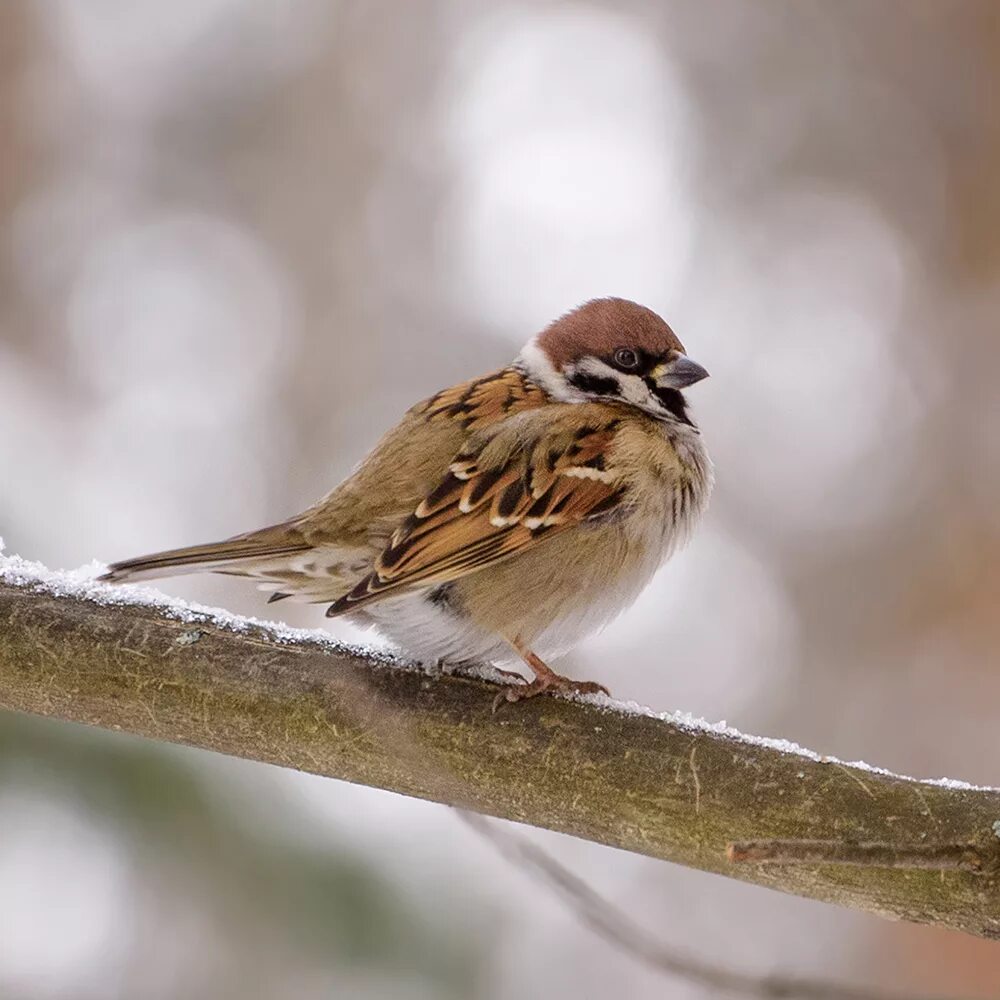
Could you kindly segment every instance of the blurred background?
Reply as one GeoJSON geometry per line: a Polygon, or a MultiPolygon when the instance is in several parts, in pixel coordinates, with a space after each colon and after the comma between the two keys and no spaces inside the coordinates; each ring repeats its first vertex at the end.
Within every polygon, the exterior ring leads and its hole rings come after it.
{"type": "MultiPolygon", "coordinates": [[[[915,774],[998,783],[1000,538],[1000,185],[1000,12],[994,0],[676,0],[506,3],[465,0],[13,0],[0,6],[0,469],[0,530],[9,551],[61,568],[225,536],[294,514],[338,481],[409,404],[443,386],[505,364],[532,333],[565,309],[596,295],[631,296],[661,312],[714,377],[689,394],[718,469],[718,489],[705,527],[621,620],[562,663],[568,674],[607,680],[615,695],[915,774]]],[[[0,730],[0,995],[28,1000],[211,997],[704,997],[696,987],[658,977],[589,935],[537,882],[510,868],[445,808],[367,789],[54,723],[4,716],[0,730]]],[[[833,975],[860,983],[997,997],[999,946],[807,902],[553,835],[529,834],[667,941],[749,971],[833,975]]],[[[238,580],[167,580],[169,593],[264,616],[262,597],[238,580]]],[[[279,605],[271,610],[298,625],[321,625],[322,611],[279,605]]]]}

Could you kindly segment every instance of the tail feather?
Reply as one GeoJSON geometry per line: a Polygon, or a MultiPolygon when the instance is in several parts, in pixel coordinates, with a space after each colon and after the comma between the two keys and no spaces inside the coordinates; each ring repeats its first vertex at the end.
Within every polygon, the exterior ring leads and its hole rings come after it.
{"type": "Polygon", "coordinates": [[[108,582],[126,582],[199,572],[225,571],[230,572],[237,571],[241,564],[249,565],[267,559],[300,553],[312,547],[304,540],[300,531],[291,524],[283,524],[238,536],[224,541],[169,550],[114,563],[99,579],[108,582]]]}

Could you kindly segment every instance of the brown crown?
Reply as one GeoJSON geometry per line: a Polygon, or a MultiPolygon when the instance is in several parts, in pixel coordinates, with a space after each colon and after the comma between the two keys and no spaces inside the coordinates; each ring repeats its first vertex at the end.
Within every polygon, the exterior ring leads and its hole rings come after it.
{"type": "Polygon", "coordinates": [[[666,322],[653,311],[630,300],[613,298],[592,299],[554,321],[539,335],[538,344],[544,350],[555,367],[560,368],[587,355],[602,357],[612,354],[616,348],[628,347],[663,357],[671,351],[685,352],[683,346],[666,322]]]}

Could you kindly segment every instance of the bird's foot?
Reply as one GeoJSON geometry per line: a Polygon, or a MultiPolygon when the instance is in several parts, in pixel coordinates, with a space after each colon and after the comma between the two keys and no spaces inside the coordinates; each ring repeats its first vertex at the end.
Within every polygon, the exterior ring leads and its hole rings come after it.
{"type": "Polygon", "coordinates": [[[547,678],[539,678],[529,683],[507,687],[495,697],[492,707],[493,714],[505,703],[513,703],[534,697],[545,692],[583,694],[593,694],[602,693],[610,696],[609,690],[603,685],[597,682],[576,680],[556,674],[554,680],[547,678]]]}
{"type": "Polygon", "coordinates": [[[502,704],[518,702],[546,692],[561,694],[610,694],[609,690],[601,684],[591,681],[580,681],[555,673],[534,652],[515,647],[536,675],[533,681],[508,687],[499,693],[493,701],[492,710],[494,714],[502,704]]]}

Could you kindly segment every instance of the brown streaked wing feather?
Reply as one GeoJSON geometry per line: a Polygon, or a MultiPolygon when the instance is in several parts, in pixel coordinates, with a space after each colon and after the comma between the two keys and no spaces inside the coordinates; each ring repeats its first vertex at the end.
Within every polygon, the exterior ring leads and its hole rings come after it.
{"type": "Polygon", "coordinates": [[[544,391],[514,367],[509,367],[455,386],[438,393],[421,405],[421,412],[430,420],[459,419],[466,430],[474,431],[490,425],[516,412],[544,405],[549,400],[544,391]]]}
{"type": "Polygon", "coordinates": [[[448,582],[515,554],[567,528],[612,512],[623,502],[626,486],[619,472],[607,464],[619,420],[602,408],[581,426],[577,408],[566,406],[560,420],[547,416],[533,435],[522,428],[499,427],[474,437],[453,462],[446,476],[396,532],[376,561],[374,571],[328,609],[331,616],[395,591],[448,582]]]}

